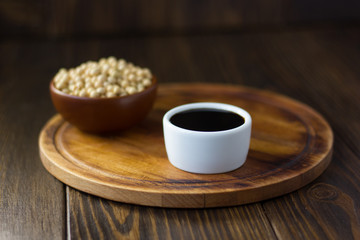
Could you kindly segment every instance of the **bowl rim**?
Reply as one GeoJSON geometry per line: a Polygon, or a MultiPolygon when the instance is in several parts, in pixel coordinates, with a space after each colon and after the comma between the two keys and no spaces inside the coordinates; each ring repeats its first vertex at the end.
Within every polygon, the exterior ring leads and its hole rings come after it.
{"type": "Polygon", "coordinates": [[[158,83],[157,79],[154,75],[151,80],[153,80],[152,81],[151,85],[142,91],[134,93],[129,95],[112,97],[82,97],[69,94],[65,93],[58,89],[54,86],[54,78],[51,80],[49,85],[50,91],[56,94],[64,97],[76,99],[81,100],[88,100],[86,101],[93,100],[100,100],[104,101],[108,99],[109,100],[116,100],[123,99],[131,97],[138,95],[143,94],[146,92],[150,91],[155,88],[157,87],[158,83]]]}
{"type": "Polygon", "coordinates": [[[218,102],[193,102],[177,106],[167,111],[164,115],[162,120],[164,128],[170,129],[174,132],[181,134],[186,134],[190,136],[202,137],[206,137],[225,136],[233,134],[238,134],[243,132],[250,128],[251,131],[252,122],[252,118],[248,111],[238,106],[226,103],[218,102]],[[178,126],[170,121],[173,116],[177,114],[185,111],[194,110],[199,110],[197,109],[222,110],[234,113],[238,115],[244,119],[244,123],[236,127],[224,130],[208,131],[192,130],[188,129],[178,126]]]}

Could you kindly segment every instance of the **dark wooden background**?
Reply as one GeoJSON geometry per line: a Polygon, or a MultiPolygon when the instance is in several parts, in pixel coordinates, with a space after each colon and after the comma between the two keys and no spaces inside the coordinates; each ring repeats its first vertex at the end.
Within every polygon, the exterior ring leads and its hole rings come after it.
{"type": "Polygon", "coordinates": [[[128,1],[106,0],[102,1],[96,0],[37,0],[33,1],[21,0],[0,0],[0,23],[1,31],[0,36],[45,37],[104,36],[124,36],[142,34],[164,34],[187,33],[195,34],[218,31],[223,32],[237,31],[242,29],[251,30],[267,30],[277,28],[318,24],[351,23],[358,22],[360,18],[360,2],[356,0],[319,0],[315,1],[307,0],[275,0],[271,1],[263,0],[225,0],[221,1],[215,0],[175,0],[171,1],[163,0],[138,0],[128,1]]]}
{"type": "Polygon", "coordinates": [[[360,239],[360,107],[360,1],[352,0],[311,1],[307,0],[239,0],[209,1],[199,0],[142,0],[126,1],[106,0],[102,1],[88,0],[0,0],[0,239],[62,239],[66,238],[103,239],[121,238],[162,239],[360,239]],[[72,67],[88,60],[94,60],[111,55],[127,59],[139,65],[149,67],[158,77],[160,83],[173,82],[211,82],[236,84],[274,91],[306,103],[322,114],[329,122],[335,133],[334,156],[329,168],[314,182],[290,194],[258,203],[228,208],[200,209],[167,209],[146,207],[113,202],[85,194],[64,185],[53,177],[42,167],[38,150],[38,135],[42,127],[55,112],[48,93],[48,83],[60,67],[72,67]]]}

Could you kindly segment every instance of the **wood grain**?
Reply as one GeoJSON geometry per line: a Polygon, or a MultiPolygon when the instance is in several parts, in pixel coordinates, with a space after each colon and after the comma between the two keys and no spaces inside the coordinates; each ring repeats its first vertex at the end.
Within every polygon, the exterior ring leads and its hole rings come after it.
{"type": "Polygon", "coordinates": [[[118,203],[86,194],[68,187],[68,192],[72,199],[72,203],[69,210],[71,237],[76,239],[80,238],[109,239],[117,238],[124,239],[211,239],[277,239],[260,204],[245,205],[240,208],[233,207],[223,208],[215,208],[203,210],[195,209],[174,209],[145,207],[136,205],[118,203]]]}
{"type": "MultiPolygon", "coordinates": [[[[43,239],[90,238],[123,239],[132,237],[143,239],[203,239],[221,235],[221,239],[303,239],[308,236],[313,239],[359,239],[355,230],[359,229],[360,169],[359,153],[360,129],[359,121],[360,61],[360,32],[358,26],[320,26],[285,31],[274,31],[266,29],[262,32],[254,31],[239,33],[174,36],[163,36],[119,38],[68,39],[64,41],[36,41],[26,38],[14,40],[1,38],[0,43],[0,238],[11,239],[43,239]],[[123,57],[153,70],[162,82],[213,82],[238,84],[275,91],[306,103],[321,113],[329,122],[334,132],[335,139],[333,159],[324,173],[312,183],[290,194],[258,203],[226,208],[179,210],[136,206],[98,198],[65,186],[54,178],[42,167],[37,148],[38,135],[45,122],[55,113],[48,95],[48,83],[59,68],[76,66],[84,61],[112,55],[123,57]],[[314,197],[329,192],[322,189],[335,191],[338,198],[326,201],[314,197]],[[132,209],[139,215],[131,220],[132,209]]],[[[24,23],[10,22],[26,32],[26,26],[32,22],[24,19],[24,23]]],[[[14,4],[21,1],[5,1],[14,4]]],[[[22,15],[28,17],[35,11],[29,11],[29,15],[22,15]]],[[[332,9],[326,6],[325,12],[332,9]]],[[[41,28],[32,28],[35,32],[41,28]]],[[[309,13],[309,8],[302,13],[309,13]]]]}
{"type": "Polygon", "coordinates": [[[64,1],[58,0],[38,0],[30,2],[24,0],[0,1],[0,26],[2,30],[0,36],[5,37],[23,36],[32,37],[45,37],[116,36],[164,34],[177,34],[181,33],[192,34],[215,32],[232,32],[244,29],[248,30],[259,29],[266,31],[270,28],[275,29],[288,26],[290,24],[297,25],[301,24],[338,22],[359,21],[360,9],[357,1],[349,0],[340,1],[330,0],[325,3],[321,2],[294,0],[278,0],[269,2],[264,0],[246,1],[225,0],[220,2],[215,0],[204,1],[178,0],[170,2],[163,0],[139,0],[127,1],[109,0],[102,2],[91,0],[68,0],[64,1]]]}
{"type": "Polygon", "coordinates": [[[158,99],[150,116],[140,125],[130,130],[109,135],[92,135],[81,132],[58,116],[53,117],[44,128],[39,139],[39,147],[43,163],[50,173],[67,184],[84,191],[113,200],[144,205],[168,207],[205,207],[228,206],[260,201],[296,190],[313,180],[322,173],[330,162],[333,138],[331,129],[325,120],[310,108],[290,99],[267,92],[233,86],[197,84],[179,85],[163,85],[159,90],[158,99]],[[249,156],[243,167],[229,173],[204,175],[187,173],[173,167],[167,159],[162,134],[162,117],[165,112],[175,106],[190,102],[200,102],[209,101],[230,103],[248,110],[253,119],[253,128],[249,156]]]}
{"type": "MultiPolygon", "coordinates": [[[[20,74],[18,68],[22,61],[30,61],[31,56],[26,54],[27,47],[16,45],[0,43],[0,55],[8,53],[9,59],[5,61],[0,57],[0,145],[0,239],[62,239],[66,237],[65,226],[65,196],[64,185],[49,175],[43,167],[38,156],[38,134],[47,118],[46,113],[52,112],[52,106],[48,103],[48,96],[36,93],[35,89],[28,91],[34,87],[33,81],[27,81],[20,85],[15,83],[21,83],[22,73],[29,76],[36,75],[39,79],[43,79],[44,73],[38,73],[36,68],[23,68],[20,74]],[[13,65],[12,61],[18,62],[17,66],[13,65]],[[22,54],[15,54],[18,50],[22,54]]],[[[47,89],[40,87],[41,91],[47,89]]]]}

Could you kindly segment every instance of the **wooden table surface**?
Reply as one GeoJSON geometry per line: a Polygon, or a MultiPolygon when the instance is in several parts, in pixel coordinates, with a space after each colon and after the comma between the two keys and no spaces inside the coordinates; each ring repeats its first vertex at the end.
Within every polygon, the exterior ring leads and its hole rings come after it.
{"type": "Polygon", "coordinates": [[[106,37],[51,40],[10,38],[0,40],[0,239],[62,239],[66,238],[101,239],[248,239],[360,239],[360,95],[360,26],[324,26],[257,32],[250,31],[173,35],[151,35],[111,38],[106,37]],[[272,91],[288,96],[311,106],[325,117],[333,129],[335,138],[333,159],[326,171],[313,182],[295,192],[273,199],[241,206],[205,209],[171,209],[140,206],[110,201],[83,193],[63,184],[47,172],[41,163],[38,148],[38,136],[42,127],[56,112],[51,103],[48,91],[48,83],[59,68],[76,66],[87,60],[95,60],[107,56],[122,57],[139,65],[149,67],[158,77],[159,83],[185,82],[228,83],[272,91]]]}

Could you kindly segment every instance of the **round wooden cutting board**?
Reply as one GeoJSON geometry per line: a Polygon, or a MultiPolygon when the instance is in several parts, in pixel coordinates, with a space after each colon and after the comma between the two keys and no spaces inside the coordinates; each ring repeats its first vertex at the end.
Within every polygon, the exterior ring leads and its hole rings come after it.
{"type": "Polygon", "coordinates": [[[63,120],[60,115],[53,116],[40,132],[39,143],[40,153],[43,164],[50,173],[64,183],[82,191],[116,201],[151,206],[186,208],[199,208],[237,205],[259,201],[291,192],[307,184],[316,178],[326,169],[331,159],[333,136],[330,126],[319,114],[309,107],[286,97],[269,92],[231,85],[207,84],[164,84],[159,87],[157,100],[152,111],[141,124],[127,131],[103,135],[95,135],[82,132],[63,120]],[[250,149],[246,163],[238,169],[227,173],[204,175],[185,172],[174,167],[168,161],[164,144],[162,126],[162,118],[165,112],[174,107],[185,103],[206,101],[228,103],[244,108],[251,114],[253,123],[250,149]]]}

